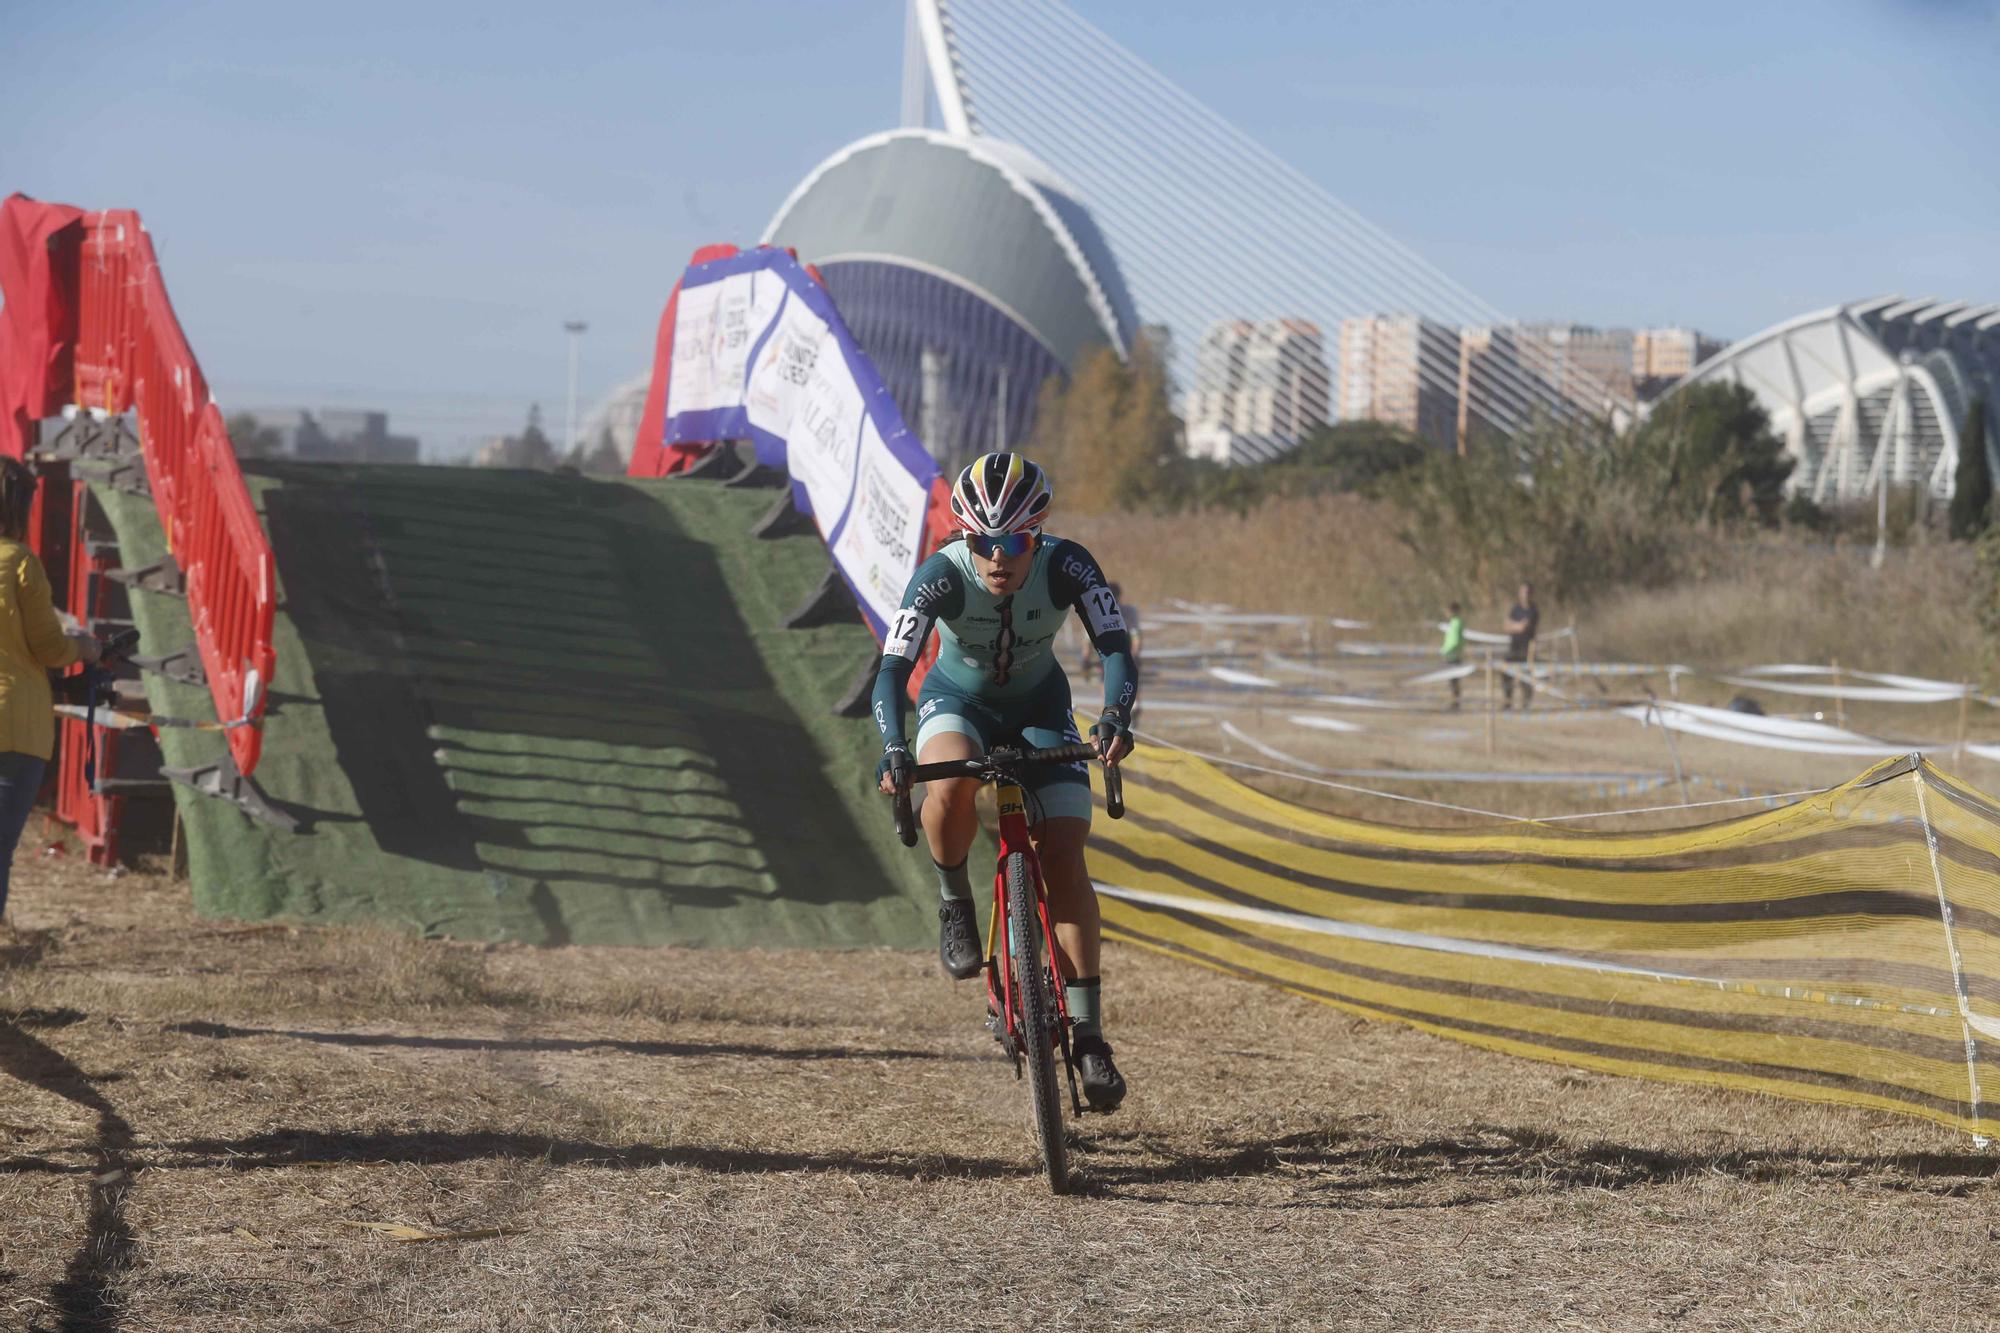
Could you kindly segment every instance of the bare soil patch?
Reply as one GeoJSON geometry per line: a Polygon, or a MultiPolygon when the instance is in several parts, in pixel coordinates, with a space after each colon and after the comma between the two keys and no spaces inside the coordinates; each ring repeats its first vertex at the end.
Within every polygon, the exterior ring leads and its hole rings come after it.
{"type": "Polygon", "coordinates": [[[1472,1050],[1124,947],[1105,962],[1112,1033],[1135,1090],[1126,1108],[1075,1130],[1079,1196],[1052,1200],[1032,1167],[1025,1096],[978,1025],[978,997],[917,954],[530,949],[417,940],[376,930],[237,926],[193,917],[184,885],[23,855],[10,934],[0,940],[0,1327],[34,1329],[567,1329],[833,1327],[1388,1327],[1975,1328],[2000,1320],[2000,1296],[1978,1278],[1996,1251],[1994,1164],[1963,1138],[1913,1120],[1589,1075],[1472,1050]],[[400,1242],[377,1223],[463,1238],[400,1242]]]}

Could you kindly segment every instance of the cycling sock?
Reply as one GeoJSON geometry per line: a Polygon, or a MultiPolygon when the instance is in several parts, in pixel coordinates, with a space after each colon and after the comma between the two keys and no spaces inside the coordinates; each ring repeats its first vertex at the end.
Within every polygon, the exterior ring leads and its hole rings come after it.
{"type": "Polygon", "coordinates": [[[1080,1035],[1101,1034],[1101,978],[1094,976],[1065,982],[1065,1002],[1074,1032],[1080,1035]]]}
{"type": "Polygon", "coordinates": [[[932,861],[938,876],[941,898],[967,900],[971,899],[971,888],[968,871],[969,857],[950,867],[932,861]]]}

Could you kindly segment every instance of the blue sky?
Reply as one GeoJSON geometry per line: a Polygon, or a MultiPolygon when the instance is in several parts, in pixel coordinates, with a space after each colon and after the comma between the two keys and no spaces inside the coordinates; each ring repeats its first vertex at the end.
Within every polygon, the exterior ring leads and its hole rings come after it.
{"type": "MultiPolygon", "coordinates": [[[[902,24],[899,0],[852,3],[493,5],[422,3],[133,5],[77,0],[10,12],[8,76],[0,80],[0,188],[95,207],[138,207],[154,235],[178,311],[224,405],[382,405],[440,457],[520,421],[531,400],[559,427],[567,379],[563,319],[584,318],[583,402],[645,367],[661,303],[691,248],[711,239],[753,240],[795,181],[835,147],[896,121],[902,24]]],[[[1085,16],[1468,287],[1510,315],[1612,324],[1684,323],[1737,336],[1802,311],[1882,290],[2000,300],[2000,5],[1974,0],[1634,4],[1416,1],[1255,6],[1071,0],[1085,16]]]]}

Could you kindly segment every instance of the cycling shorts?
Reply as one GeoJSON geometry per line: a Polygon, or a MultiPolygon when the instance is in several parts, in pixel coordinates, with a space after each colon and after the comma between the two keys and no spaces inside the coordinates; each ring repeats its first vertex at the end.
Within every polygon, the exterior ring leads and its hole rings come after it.
{"type": "MultiPolygon", "coordinates": [[[[1018,700],[990,701],[956,687],[935,670],[927,674],[918,704],[919,723],[914,750],[920,763],[925,743],[933,736],[948,733],[965,734],[983,752],[1018,740],[1037,748],[1079,743],[1067,678],[1058,667],[1033,691],[1018,700]]],[[[1045,818],[1072,817],[1090,821],[1092,810],[1088,762],[1038,765],[1029,772],[1028,801],[1031,824],[1045,818]]]]}

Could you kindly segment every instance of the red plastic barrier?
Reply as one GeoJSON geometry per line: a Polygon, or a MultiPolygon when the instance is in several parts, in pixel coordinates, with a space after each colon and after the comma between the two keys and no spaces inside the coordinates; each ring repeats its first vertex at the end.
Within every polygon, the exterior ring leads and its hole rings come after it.
{"type": "MultiPolygon", "coordinates": [[[[55,783],[55,811],[57,818],[73,827],[93,864],[114,865],[118,852],[117,827],[125,798],[92,790],[86,771],[90,727],[84,720],[64,715],[58,719],[55,783]]],[[[50,480],[37,490],[37,504],[46,503],[50,523],[60,513],[69,527],[62,533],[47,531],[51,549],[68,548],[67,568],[49,571],[52,583],[60,582],[68,588],[67,606],[71,613],[89,622],[103,616],[107,611],[108,574],[114,562],[108,553],[91,551],[87,527],[87,483],[50,480]]],[[[100,727],[96,737],[96,775],[101,778],[116,774],[120,732],[100,727]]],[[[81,665],[65,674],[81,675],[81,665]]]]}
{"type": "MultiPolygon", "coordinates": [[[[59,738],[55,763],[54,817],[74,829],[92,864],[109,866],[118,862],[118,827],[125,796],[92,792],[86,773],[86,722],[66,716],[59,719],[59,738]]],[[[120,732],[100,727],[97,738],[96,773],[100,779],[116,774],[120,732]]]]}
{"type": "MultiPolygon", "coordinates": [[[[274,560],[209,389],[169,301],[153,246],[136,212],[119,209],[87,214],[14,196],[0,210],[0,283],[4,283],[7,331],[0,345],[0,386],[6,386],[6,408],[28,412],[27,422],[49,415],[64,400],[113,414],[135,409],[148,478],[171,552],[184,572],[196,640],[220,721],[234,723],[226,742],[239,773],[253,773],[261,751],[260,720],[275,661],[271,640],[275,611],[274,560]],[[28,393],[52,367],[69,367],[73,385],[54,386],[40,399],[28,393]],[[50,244],[47,238],[74,224],[79,229],[75,245],[50,244]]],[[[18,428],[0,439],[0,448],[20,455],[29,438],[18,428]]]]}
{"type": "Polygon", "coordinates": [[[67,206],[41,204],[16,193],[0,205],[0,288],[6,299],[0,306],[0,453],[20,459],[31,445],[36,422],[58,412],[70,401],[78,302],[76,249],[81,237],[81,211],[67,206]]]}
{"type": "Polygon", "coordinates": [[[132,407],[132,364],[142,316],[135,286],[152,266],[152,249],[135,211],[110,210],[85,215],[78,276],[79,307],[74,402],[79,406],[117,414],[132,407]]]}
{"type": "MultiPolygon", "coordinates": [[[[275,614],[274,560],[227,436],[226,427],[171,307],[149,237],[134,225],[125,262],[130,281],[124,291],[137,297],[136,339],[127,363],[148,478],[174,556],[184,574],[197,645],[220,721],[260,716],[275,660],[271,639],[275,614]]],[[[228,745],[240,773],[252,772],[261,752],[262,728],[244,725],[228,732],[228,745]]]]}

